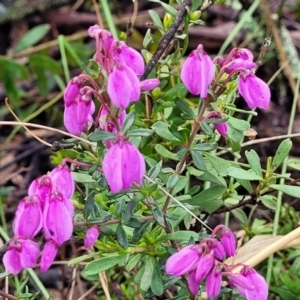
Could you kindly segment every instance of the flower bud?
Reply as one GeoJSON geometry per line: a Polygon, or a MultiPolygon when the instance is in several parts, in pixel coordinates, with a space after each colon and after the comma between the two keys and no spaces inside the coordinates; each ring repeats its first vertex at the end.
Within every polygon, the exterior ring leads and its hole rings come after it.
{"type": "Polygon", "coordinates": [[[215,259],[213,255],[213,253],[209,253],[202,256],[199,261],[198,264],[196,271],[196,280],[199,282],[206,278],[206,277],[211,271],[214,265],[215,259]]]}
{"type": "Polygon", "coordinates": [[[195,270],[191,270],[188,274],[188,279],[187,279],[189,291],[190,291],[193,296],[194,294],[194,296],[198,294],[199,288],[199,281],[196,280],[196,274],[195,270]]]}
{"type": "Polygon", "coordinates": [[[227,257],[230,257],[235,255],[236,247],[236,241],[233,232],[228,228],[224,226],[221,230],[220,237],[221,242],[224,248],[227,257]]]}
{"type": "Polygon", "coordinates": [[[147,79],[143,81],[140,82],[140,88],[142,92],[145,91],[147,91],[155,89],[160,83],[160,81],[159,80],[155,78],[150,78],[152,79],[147,79]]]}
{"type": "Polygon", "coordinates": [[[213,270],[208,274],[206,281],[206,291],[208,298],[213,298],[217,297],[220,293],[221,288],[222,276],[221,271],[219,266],[215,266],[213,270]]]}
{"type": "Polygon", "coordinates": [[[70,106],[75,100],[76,98],[79,94],[82,83],[82,80],[78,77],[74,77],[68,84],[65,90],[64,97],[64,101],[66,105],[66,106],[70,106]]]}
{"type": "Polygon", "coordinates": [[[164,29],[167,31],[169,30],[175,18],[171,14],[167,13],[166,12],[163,20],[164,29]]]}
{"type": "Polygon", "coordinates": [[[215,122],[214,127],[219,134],[223,136],[226,136],[228,130],[228,126],[226,122],[222,123],[216,123],[215,122]]]}
{"type": "Polygon", "coordinates": [[[199,19],[201,15],[201,11],[197,10],[196,11],[189,13],[189,16],[190,20],[195,21],[199,19]]]}
{"type": "Polygon", "coordinates": [[[92,247],[98,238],[100,233],[98,226],[94,226],[90,228],[89,228],[86,233],[84,240],[84,245],[87,249],[88,248],[92,247]]]}

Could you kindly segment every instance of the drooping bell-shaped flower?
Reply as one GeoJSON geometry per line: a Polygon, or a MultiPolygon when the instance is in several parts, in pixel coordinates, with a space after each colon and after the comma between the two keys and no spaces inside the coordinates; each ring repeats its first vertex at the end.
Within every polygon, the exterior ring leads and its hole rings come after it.
{"type": "Polygon", "coordinates": [[[228,282],[231,287],[237,288],[240,293],[244,298],[245,296],[245,290],[253,290],[254,288],[253,284],[245,277],[241,274],[240,273],[236,274],[232,273],[228,275],[228,282]]]}
{"type": "Polygon", "coordinates": [[[208,275],[206,279],[206,291],[208,298],[213,298],[218,296],[220,292],[221,288],[222,276],[221,271],[219,266],[215,266],[211,272],[208,275]]]}
{"type": "Polygon", "coordinates": [[[174,254],[169,257],[166,263],[166,273],[171,275],[178,276],[184,275],[192,270],[196,267],[201,255],[195,245],[190,245],[183,248],[178,252],[174,254]]]}
{"type": "Polygon", "coordinates": [[[206,98],[208,93],[208,89],[214,77],[215,71],[215,67],[211,59],[205,52],[202,45],[200,43],[196,50],[192,51],[192,52],[188,57],[183,64],[181,72],[181,78],[189,92],[195,95],[199,95],[200,93],[201,98],[206,98]]]}
{"type": "Polygon", "coordinates": [[[25,239],[25,240],[15,237],[10,241],[8,249],[3,257],[3,263],[6,270],[15,275],[19,273],[22,269],[27,268],[31,268],[35,266],[37,259],[39,255],[39,245],[31,240],[25,239]]]}
{"type": "Polygon", "coordinates": [[[98,226],[94,226],[90,228],[89,228],[86,233],[84,240],[84,245],[87,249],[88,248],[92,247],[98,238],[100,233],[98,226]]]}
{"type": "Polygon", "coordinates": [[[255,62],[249,60],[245,60],[241,58],[236,58],[238,59],[235,59],[230,62],[225,66],[222,67],[224,67],[224,71],[229,74],[235,71],[239,71],[243,69],[248,69],[250,70],[255,68],[256,67],[256,63],[253,63],[255,62]]]}
{"type": "Polygon", "coordinates": [[[188,287],[191,294],[195,296],[196,295],[198,294],[199,290],[199,281],[196,280],[196,274],[195,270],[191,270],[190,272],[189,270],[187,282],[188,282],[188,287]]]}
{"type": "Polygon", "coordinates": [[[145,65],[144,60],[141,54],[136,50],[131,47],[127,46],[125,42],[122,41],[117,43],[116,48],[113,54],[116,58],[118,58],[121,63],[124,63],[134,71],[136,75],[141,75],[143,74],[145,65]]]}
{"type": "Polygon", "coordinates": [[[60,245],[71,238],[73,230],[73,222],[72,217],[68,209],[65,204],[64,197],[62,194],[57,193],[52,196],[49,202],[46,203],[44,210],[43,216],[44,223],[43,221],[44,234],[47,240],[53,240],[59,245],[60,245]]]}
{"type": "Polygon", "coordinates": [[[237,59],[239,58],[244,60],[253,61],[254,57],[252,52],[249,49],[245,48],[236,48],[232,51],[234,51],[233,58],[233,59],[237,59]]]}
{"type": "Polygon", "coordinates": [[[33,180],[28,189],[28,195],[31,196],[36,195],[39,197],[41,204],[41,206],[42,210],[43,210],[45,202],[48,201],[49,201],[52,191],[52,184],[51,179],[49,176],[45,175],[33,180]]]}
{"type": "Polygon", "coordinates": [[[19,204],[16,212],[13,224],[13,231],[16,236],[24,239],[33,238],[42,228],[42,213],[40,200],[38,196],[34,195],[23,198],[19,204]]]}
{"type": "Polygon", "coordinates": [[[208,244],[211,250],[213,250],[214,256],[217,259],[221,261],[224,259],[225,255],[225,251],[223,246],[217,239],[213,238],[209,240],[208,244]]]}
{"type": "Polygon", "coordinates": [[[199,283],[200,282],[206,278],[207,276],[211,271],[214,265],[215,259],[213,255],[213,250],[212,252],[204,255],[200,258],[196,271],[196,279],[199,283]]]}
{"type": "Polygon", "coordinates": [[[152,79],[147,79],[140,82],[140,88],[142,92],[144,91],[148,91],[153,89],[157,87],[160,83],[160,81],[159,80],[155,78],[150,78],[152,79]]]}
{"type": "Polygon", "coordinates": [[[64,101],[66,106],[70,106],[75,100],[79,94],[81,86],[82,86],[82,79],[78,77],[73,77],[69,82],[65,90],[64,97],[64,101]]]}
{"type": "Polygon", "coordinates": [[[220,234],[220,239],[223,246],[226,254],[228,258],[229,257],[234,256],[236,251],[236,241],[233,232],[228,228],[224,226],[225,227],[222,227],[220,234]]]}
{"type": "Polygon", "coordinates": [[[47,271],[50,267],[54,260],[57,254],[58,246],[55,241],[51,240],[48,240],[45,245],[41,256],[40,271],[43,272],[47,271]]]}
{"type": "Polygon", "coordinates": [[[132,69],[125,64],[117,63],[109,75],[107,85],[107,91],[113,104],[117,107],[121,109],[126,109],[131,101],[138,101],[140,97],[140,84],[139,79],[132,69]]]}
{"type": "Polygon", "coordinates": [[[128,141],[118,141],[109,149],[104,157],[102,164],[104,174],[112,192],[115,193],[120,191],[123,189],[129,189],[133,182],[141,184],[145,171],[145,161],[143,157],[137,148],[132,144],[128,141]]]}
{"type": "Polygon", "coordinates": [[[248,281],[249,283],[249,287],[254,287],[252,288],[245,288],[244,286],[240,285],[236,282],[235,283],[236,288],[237,288],[241,295],[242,295],[248,300],[257,300],[255,299],[263,300],[267,300],[268,298],[268,285],[265,279],[252,268],[253,267],[246,266],[241,270],[240,274],[245,277],[248,281]]]}
{"type": "Polygon", "coordinates": [[[240,75],[238,82],[238,89],[240,93],[243,97],[247,104],[250,109],[256,107],[264,109],[268,108],[269,106],[271,95],[270,90],[268,86],[264,81],[257,77],[254,73],[249,71],[250,72],[245,72],[240,75]]]}
{"type": "Polygon", "coordinates": [[[222,123],[215,123],[214,126],[215,129],[220,135],[225,136],[226,136],[228,130],[228,126],[226,122],[222,123]]]}

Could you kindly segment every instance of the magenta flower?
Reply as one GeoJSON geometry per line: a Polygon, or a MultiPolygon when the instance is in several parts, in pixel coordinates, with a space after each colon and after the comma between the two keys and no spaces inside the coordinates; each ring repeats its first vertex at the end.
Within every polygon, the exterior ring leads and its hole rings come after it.
{"type": "MultiPolygon", "coordinates": [[[[100,129],[108,132],[117,133],[117,130],[115,125],[111,120],[110,115],[109,117],[109,112],[102,106],[100,110],[99,123],[99,127],[100,129]]],[[[126,117],[126,112],[125,110],[121,110],[116,118],[119,126],[121,127],[126,117]]]]}
{"type": "Polygon", "coordinates": [[[254,61],[245,60],[241,58],[238,58],[233,60],[225,66],[223,66],[225,72],[229,74],[237,70],[237,71],[241,71],[243,69],[248,69],[250,70],[255,68],[256,67],[256,63],[252,62],[254,61]]]}
{"type": "Polygon", "coordinates": [[[27,268],[31,268],[35,266],[38,257],[40,252],[38,244],[32,241],[27,239],[23,240],[24,239],[13,238],[10,243],[7,251],[3,257],[3,263],[6,270],[15,275],[19,273],[22,269],[27,268]]]}
{"type": "Polygon", "coordinates": [[[211,271],[214,265],[215,259],[213,255],[213,253],[209,253],[202,256],[199,261],[198,264],[196,271],[196,279],[199,283],[200,282],[207,277],[207,276],[211,271]]]}
{"type": "Polygon", "coordinates": [[[224,226],[221,230],[220,237],[221,242],[224,248],[225,252],[228,258],[229,257],[234,256],[236,251],[236,241],[233,232],[228,228],[224,226]]]}
{"type": "Polygon", "coordinates": [[[183,248],[178,252],[174,254],[169,257],[166,263],[166,273],[171,275],[180,276],[185,274],[189,272],[195,268],[201,256],[201,252],[200,254],[198,250],[194,245],[190,245],[183,248]]]}
{"type": "Polygon", "coordinates": [[[65,90],[64,97],[64,101],[66,106],[70,106],[75,100],[79,94],[81,86],[82,86],[82,79],[81,79],[78,77],[73,77],[75,78],[71,79],[67,86],[65,90]]]}
{"type": "Polygon", "coordinates": [[[253,284],[250,283],[248,279],[239,273],[237,274],[232,273],[228,275],[228,282],[231,287],[233,287],[237,288],[240,293],[244,298],[245,296],[245,290],[253,290],[254,288],[253,284]]]}
{"type": "Polygon", "coordinates": [[[221,288],[222,276],[219,266],[215,266],[213,270],[208,274],[206,281],[206,291],[208,298],[213,298],[218,296],[220,292],[221,288]]]}
{"type": "Polygon", "coordinates": [[[44,229],[44,234],[47,240],[53,239],[58,245],[60,245],[71,238],[73,230],[73,222],[72,217],[68,209],[65,204],[64,196],[58,193],[52,197],[49,202],[46,202],[43,215],[44,219],[43,227],[44,229]]]}
{"type": "Polygon", "coordinates": [[[107,87],[107,91],[113,104],[117,107],[125,110],[131,101],[138,101],[140,97],[140,83],[139,79],[132,69],[126,65],[118,63],[113,69],[108,78],[107,87]]]}
{"type": "Polygon", "coordinates": [[[90,228],[89,228],[86,233],[84,240],[84,245],[87,249],[88,248],[92,247],[98,238],[100,233],[98,226],[94,226],[90,228]]]}
{"type": "Polygon", "coordinates": [[[246,72],[248,73],[241,74],[238,81],[238,89],[240,93],[243,97],[247,104],[250,109],[256,107],[264,109],[268,108],[270,101],[271,95],[270,90],[268,86],[264,81],[257,77],[251,72],[246,72]]]}
{"type": "Polygon", "coordinates": [[[210,249],[214,251],[214,257],[221,261],[224,259],[225,255],[225,251],[223,246],[217,239],[213,238],[208,241],[208,246],[209,244],[210,249]]]}
{"type": "Polygon", "coordinates": [[[45,202],[48,201],[49,201],[52,191],[52,184],[51,179],[49,176],[45,175],[33,180],[28,189],[28,195],[31,196],[35,195],[38,196],[41,203],[41,209],[43,210],[45,202]]]}
{"type": "Polygon", "coordinates": [[[190,272],[189,270],[187,282],[188,282],[188,287],[191,294],[195,296],[196,295],[198,294],[199,290],[199,281],[196,280],[196,274],[195,270],[191,270],[190,272]]]}
{"type": "Polygon", "coordinates": [[[42,228],[42,214],[39,197],[35,195],[29,196],[22,199],[18,206],[15,216],[13,224],[13,231],[16,236],[26,239],[34,237],[42,228]]]}
{"type": "Polygon", "coordinates": [[[153,89],[157,87],[160,83],[160,81],[159,80],[155,78],[150,78],[152,79],[147,79],[143,81],[140,82],[140,89],[143,93],[143,91],[148,91],[153,89]]]}
{"type": "Polygon", "coordinates": [[[226,122],[222,123],[215,123],[214,126],[215,129],[220,135],[225,136],[226,136],[228,130],[228,126],[226,122]]]}
{"type": "Polygon", "coordinates": [[[244,60],[253,61],[254,57],[252,52],[249,49],[245,48],[238,48],[234,49],[234,52],[233,59],[237,59],[239,58],[244,60]]]}
{"type": "Polygon", "coordinates": [[[268,285],[264,278],[259,274],[253,268],[246,266],[241,270],[240,274],[246,278],[249,283],[248,287],[250,288],[246,288],[236,282],[233,282],[240,293],[242,295],[248,300],[257,300],[255,299],[263,300],[267,300],[268,296],[268,285]]]}
{"type": "Polygon", "coordinates": [[[102,164],[104,174],[112,192],[115,193],[120,191],[123,189],[129,189],[133,182],[141,184],[145,171],[145,161],[143,157],[135,146],[128,141],[118,141],[109,149],[104,157],[102,164]]]}
{"type": "Polygon", "coordinates": [[[53,262],[57,254],[58,246],[54,241],[50,239],[50,240],[47,241],[44,247],[41,258],[40,268],[41,272],[44,272],[48,270],[53,262]]]}
{"type": "Polygon", "coordinates": [[[213,80],[215,73],[215,67],[210,57],[204,52],[202,43],[201,45],[200,43],[196,50],[192,51],[192,52],[188,57],[183,64],[181,72],[181,78],[189,92],[195,95],[199,95],[200,93],[201,98],[206,98],[208,93],[208,89],[213,80]]]}

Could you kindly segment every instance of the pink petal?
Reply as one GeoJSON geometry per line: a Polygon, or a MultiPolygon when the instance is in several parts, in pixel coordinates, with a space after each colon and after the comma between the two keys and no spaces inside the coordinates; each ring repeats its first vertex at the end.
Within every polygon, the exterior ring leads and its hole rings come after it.
{"type": "Polygon", "coordinates": [[[6,252],[3,257],[3,262],[5,269],[14,275],[17,275],[23,268],[21,265],[20,253],[17,249],[13,248],[9,248],[6,252]]]}
{"type": "Polygon", "coordinates": [[[73,103],[69,106],[65,106],[64,115],[64,124],[68,132],[74,135],[79,136],[83,130],[83,125],[80,125],[77,118],[77,103],[73,103]]]}
{"type": "Polygon", "coordinates": [[[51,240],[49,240],[45,245],[42,253],[40,267],[41,272],[44,272],[48,270],[53,262],[57,254],[57,250],[58,250],[57,246],[55,242],[51,240]]]}
{"type": "Polygon", "coordinates": [[[36,243],[30,240],[24,240],[21,245],[21,251],[20,256],[21,264],[23,268],[33,268],[36,264],[36,262],[40,252],[39,245],[36,243]]]}
{"type": "Polygon", "coordinates": [[[129,80],[131,84],[127,87],[131,90],[130,101],[138,101],[140,98],[141,91],[140,88],[140,82],[137,76],[133,71],[132,69],[126,66],[124,66],[124,72],[126,72],[126,75],[129,80]]]}

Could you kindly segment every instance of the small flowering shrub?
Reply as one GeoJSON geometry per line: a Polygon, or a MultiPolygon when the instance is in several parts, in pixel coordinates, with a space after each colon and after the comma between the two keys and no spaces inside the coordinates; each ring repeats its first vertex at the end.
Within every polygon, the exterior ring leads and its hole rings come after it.
{"type": "Polygon", "coordinates": [[[246,261],[234,262],[238,251],[236,234],[222,223],[211,229],[207,223],[206,216],[228,212],[243,223],[248,218],[242,208],[245,203],[260,203],[269,207],[275,203],[270,200],[270,193],[278,190],[293,196],[299,192],[297,186],[278,184],[276,171],[291,150],[291,140],[283,141],[274,158],[269,158],[266,170],[262,169],[258,154],[253,150],[243,152],[241,144],[250,125],[245,116],[256,113],[236,108],[236,100],[242,98],[250,109],[268,109],[272,97],[268,85],[256,75],[257,64],[251,51],[246,48],[233,48],[224,56],[210,56],[201,43],[186,58],[180,39],[186,42],[188,25],[200,14],[196,10],[188,13],[183,4],[177,17],[166,18],[163,25],[155,18],[155,23],[162,33],[169,34],[168,30],[177,24],[180,16],[185,19],[185,35],[176,36],[174,51],[164,51],[168,45],[160,44],[157,52],[165,53],[160,60],[146,49],[140,53],[124,41],[117,40],[111,32],[96,25],[88,29],[89,36],[95,41],[95,54],[80,75],[71,79],[64,92],[64,124],[67,131],[81,139],[72,138],[73,148],[59,151],[52,159],[58,164],[53,170],[32,182],[28,189],[28,196],[20,201],[13,223],[13,235],[3,259],[4,268],[13,275],[27,268],[39,268],[43,273],[51,267],[62,244],[76,236],[89,253],[70,260],[69,266],[86,261],[85,276],[89,277],[105,271],[110,272],[117,266],[132,278],[125,291],[142,294],[144,298],[165,297],[176,299],[189,299],[213,298],[235,291],[248,300],[263,300],[268,298],[268,286],[265,279],[254,268],[254,263],[248,265],[246,261]],[[245,154],[247,164],[220,157],[219,148],[239,156],[245,154]],[[202,225],[200,233],[190,226],[193,222],[202,225]],[[129,289],[133,282],[139,288],[129,289]]]}

